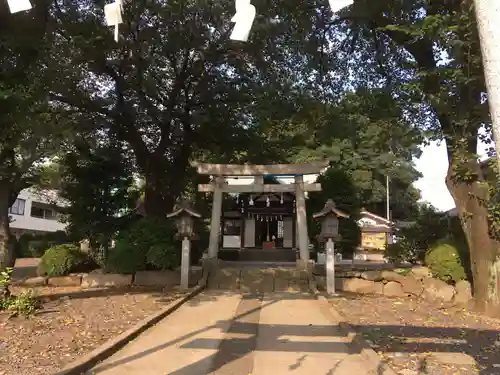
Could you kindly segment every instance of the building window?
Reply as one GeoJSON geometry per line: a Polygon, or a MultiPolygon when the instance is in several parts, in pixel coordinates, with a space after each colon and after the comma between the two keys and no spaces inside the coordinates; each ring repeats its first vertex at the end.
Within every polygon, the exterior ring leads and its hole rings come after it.
{"type": "Polygon", "coordinates": [[[25,209],[25,200],[23,199],[16,199],[13,205],[10,207],[9,212],[12,214],[20,215],[24,215],[25,209]]]}
{"type": "Polygon", "coordinates": [[[51,209],[44,208],[33,206],[31,208],[31,216],[37,218],[45,219],[50,220],[55,220],[57,219],[57,215],[55,211],[51,209]]]}
{"type": "Polygon", "coordinates": [[[228,235],[233,236],[238,235],[238,237],[241,233],[241,220],[239,219],[237,220],[224,220],[223,231],[223,235],[228,235]]]}

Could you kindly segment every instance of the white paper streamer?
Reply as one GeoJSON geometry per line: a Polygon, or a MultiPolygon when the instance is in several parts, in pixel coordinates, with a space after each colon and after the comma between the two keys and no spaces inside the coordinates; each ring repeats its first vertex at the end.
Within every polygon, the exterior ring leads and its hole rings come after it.
{"type": "Polygon", "coordinates": [[[248,39],[249,35],[256,13],[255,7],[250,3],[250,0],[235,0],[236,13],[231,20],[231,22],[235,22],[235,25],[231,34],[230,37],[231,40],[244,41],[245,43],[248,39]]]}
{"type": "Polygon", "coordinates": [[[122,23],[122,0],[117,0],[116,2],[109,4],[105,5],[104,10],[107,26],[115,26],[114,33],[114,38],[117,43],[119,39],[118,30],[118,25],[122,23]]]}
{"type": "Polygon", "coordinates": [[[28,10],[32,8],[32,6],[30,2],[30,0],[7,0],[8,5],[11,13],[15,13],[28,10]]]}
{"type": "Polygon", "coordinates": [[[331,9],[333,13],[337,12],[344,8],[353,4],[354,0],[329,0],[329,2],[331,9]]]}

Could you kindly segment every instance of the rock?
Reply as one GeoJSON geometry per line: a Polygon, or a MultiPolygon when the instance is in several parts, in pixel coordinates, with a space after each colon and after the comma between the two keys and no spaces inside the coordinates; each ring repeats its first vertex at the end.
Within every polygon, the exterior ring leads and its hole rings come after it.
{"type": "Polygon", "coordinates": [[[408,268],[397,268],[393,270],[395,271],[393,272],[395,272],[402,275],[407,275],[410,271],[410,269],[408,268]]]}
{"type": "Polygon", "coordinates": [[[361,277],[361,272],[349,270],[336,270],[336,277],[343,278],[357,278],[361,277]]]}
{"type": "Polygon", "coordinates": [[[466,304],[470,302],[472,298],[472,292],[471,285],[468,281],[464,280],[461,280],[456,283],[455,288],[456,293],[454,297],[454,303],[459,304],[466,304]]]}
{"type": "Polygon", "coordinates": [[[373,281],[379,281],[383,280],[382,273],[382,271],[378,270],[370,270],[368,271],[362,272],[360,276],[362,278],[366,280],[373,281]]]}
{"type": "Polygon", "coordinates": [[[440,352],[433,352],[432,355],[432,359],[438,362],[449,365],[464,366],[468,365],[472,366],[476,365],[476,360],[469,355],[464,353],[440,352]]]}
{"type": "Polygon", "coordinates": [[[398,281],[405,277],[404,276],[393,271],[382,271],[382,275],[381,275],[384,280],[391,281],[393,281],[400,282],[398,281]]]}
{"type": "Polygon", "coordinates": [[[410,272],[415,278],[419,279],[428,278],[432,277],[432,274],[429,268],[428,267],[420,266],[416,266],[412,268],[410,272]]]}
{"type": "Polygon", "coordinates": [[[342,290],[347,292],[360,293],[366,294],[375,292],[374,287],[375,282],[358,278],[352,278],[350,279],[339,279],[343,281],[342,290]]]}
{"type": "Polygon", "coordinates": [[[29,278],[24,280],[22,284],[26,285],[27,286],[37,286],[46,285],[47,283],[47,279],[46,277],[38,276],[40,277],[35,277],[29,278]]]}
{"type": "Polygon", "coordinates": [[[384,291],[384,283],[380,282],[375,282],[374,286],[373,287],[373,293],[376,294],[383,295],[384,291]]]}
{"type": "Polygon", "coordinates": [[[423,295],[427,298],[435,300],[439,300],[444,302],[448,302],[452,300],[454,296],[455,292],[454,287],[438,279],[431,278],[423,279],[424,291],[423,295]]]}
{"type": "Polygon", "coordinates": [[[406,296],[406,294],[403,289],[401,284],[398,284],[400,283],[393,281],[391,281],[384,285],[383,292],[384,295],[390,297],[401,297],[406,296]]]}
{"type": "Polygon", "coordinates": [[[422,282],[416,279],[415,277],[411,276],[403,276],[402,278],[398,280],[402,287],[404,292],[408,294],[411,294],[416,296],[420,296],[422,293],[424,289],[422,282]]]}
{"type": "Polygon", "coordinates": [[[112,287],[127,286],[132,284],[132,275],[112,274],[100,274],[97,273],[93,274],[88,274],[82,278],[81,286],[84,288],[101,287],[112,287]]]}
{"type": "Polygon", "coordinates": [[[139,271],[135,273],[134,284],[138,286],[174,286],[180,284],[180,273],[172,271],[139,271]]]}
{"type": "Polygon", "coordinates": [[[46,283],[50,286],[80,286],[81,284],[81,277],[79,276],[74,275],[70,276],[50,277],[49,277],[46,283]]]}

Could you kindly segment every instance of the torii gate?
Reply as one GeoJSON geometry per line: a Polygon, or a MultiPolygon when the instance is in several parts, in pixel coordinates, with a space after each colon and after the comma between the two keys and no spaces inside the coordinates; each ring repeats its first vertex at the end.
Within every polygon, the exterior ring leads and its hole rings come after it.
{"type": "Polygon", "coordinates": [[[215,176],[214,183],[198,185],[198,192],[213,192],[213,202],[211,219],[210,238],[208,254],[209,258],[216,259],[219,251],[220,225],[223,197],[222,193],[276,193],[293,192],[296,196],[296,208],[299,252],[302,263],[306,263],[309,258],[307,222],[305,196],[305,192],[321,191],[321,183],[304,184],[303,175],[318,174],[323,172],[329,167],[329,161],[317,161],[304,164],[243,165],[229,164],[215,164],[196,162],[191,164],[197,168],[197,174],[215,176]],[[294,176],[295,180],[294,184],[286,185],[263,184],[263,175],[294,176]],[[226,177],[235,177],[238,176],[255,176],[255,183],[247,185],[228,185],[224,182],[226,177]]]}

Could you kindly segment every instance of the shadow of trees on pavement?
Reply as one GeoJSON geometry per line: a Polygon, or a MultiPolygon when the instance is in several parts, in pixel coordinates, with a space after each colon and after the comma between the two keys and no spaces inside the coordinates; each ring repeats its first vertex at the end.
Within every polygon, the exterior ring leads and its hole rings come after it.
{"type": "MultiPolygon", "coordinates": [[[[288,372],[299,369],[308,357],[313,357],[319,353],[330,353],[332,357],[332,368],[326,373],[334,375],[342,354],[357,355],[361,353],[362,347],[349,343],[350,339],[342,328],[335,325],[311,325],[306,322],[302,325],[270,324],[260,324],[260,310],[278,301],[280,296],[273,300],[263,301],[261,296],[249,295],[231,321],[220,321],[213,325],[185,334],[174,339],[131,355],[100,364],[88,373],[93,374],[100,374],[110,369],[144,359],[169,347],[174,346],[181,350],[186,348],[186,353],[198,350],[212,350],[211,354],[201,359],[167,374],[170,375],[186,375],[214,373],[221,374],[247,374],[253,371],[255,352],[271,352],[294,353],[297,357],[289,364],[288,372]],[[218,329],[225,333],[222,340],[202,337],[199,335],[214,329],[218,329]]],[[[464,328],[403,326],[379,325],[357,325],[352,327],[358,332],[377,332],[377,342],[385,353],[393,352],[424,353],[436,352],[443,353],[462,353],[470,356],[476,361],[480,375],[492,375],[500,373],[500,330],[481,330],[464,328]]],[[[378,375],[382,375],[387,364],[386,359],[381,359],[378,367],[373,369],[378,375]]],[[[295,298],[291,296],[284,294],[282,298],[295,298]]]]}

